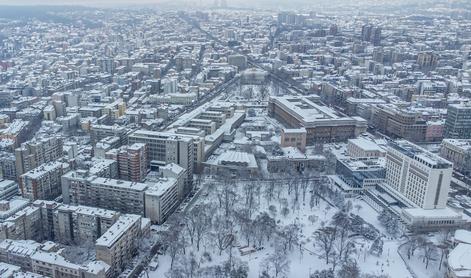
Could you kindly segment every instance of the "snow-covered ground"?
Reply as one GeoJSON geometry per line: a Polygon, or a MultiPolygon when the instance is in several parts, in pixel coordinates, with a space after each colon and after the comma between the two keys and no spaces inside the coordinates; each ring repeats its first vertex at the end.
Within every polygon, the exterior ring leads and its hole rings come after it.
{"type": "MultiPolygon", "coordinates": [[[[224,203],[220,206],[219,200],[224,194],[224,187],[229,186],[233,189],[235,196],[232,215],[248,207],[247,202],[249,187],[254,187],[252,219],[265,212],[274,219],[278,231],[282,231],[294,223],[299,228],[296,243],[288,249],[286,258],[290,265],[277,277],[307,277],[315,271],[331,268],[332,264],[327,265],[320,246],[315,237],[315,233],[318,229],[328,226],[333,216],[340,210],[320,198],[317,205],[311,206],[311,189],[318,185],[314,182],[310,184],[303,201],[302,187],[298,188],[297,202],[294,189],[288,194],[288,181],[277,181],[270,200],[269,194],[271,182],[261,182],[243,181],[226,184],[212,180],[206,180],[210,185],[204,187],[205,191],[194,205],[194,209],[200,206],[211,207],[211,214],[212,224],[208,226],[199,251],[197,250],[196,245],[189,242],[189,237],[185,233],[186,248],[178,253],[172,268],[181,268],[193,259],[197,264],[197,269],[203,269],[220,265],[232,258],[241,265],[246,265],[248,269],[248,277],[258,278],[264,270],[274,277],[274,266],[270,262],[277,251],[277,243],[280,239],[274,233],[268,240],[264,238],[260,246],[255,238],[250,238],[249,245],[262,250],[246,255],[240,255],[238,247],[247,245],[246,238],[243,227],[234,219],[233,233],[235,240],[232,244],[233,248],[227,248],[220,253],[216,243],[217,223],[225,213],[224,203]]],[[[355,244],[355,250],[349,258],[356,261],[362,273],[366,273],[378,275],[385,274],[391,277],[412,277],[397,251],[401,240],[384,239],[384,245],[382,254],[378,256],[369,253],[372,241],[357,235],[351,239],[355,244]]],[[[353,205],[351,211],[352,215],[356,213],[383,233],[383,228],[377,219],[378,213],[366,203],[360,199],[350,199],[353,205]]],[[[159,267],[154,271],[148,271],[149,277],[174,277],[169,274],[171,259],[168,253],[159,256],[159,267]]],[[[182,231],[186,231],[187,227],[181,226],[182,231]]],[[[196,277],[212,277],[201,275],[196,277]]]]}

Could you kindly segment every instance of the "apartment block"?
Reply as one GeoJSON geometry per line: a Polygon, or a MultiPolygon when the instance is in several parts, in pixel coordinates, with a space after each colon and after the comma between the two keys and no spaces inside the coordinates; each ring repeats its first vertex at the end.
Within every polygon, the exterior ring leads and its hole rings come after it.
{"type": "Polygon", "coordinates": [[[38,167],[43,164],[54,161],[63,156],[63,142],[62,138],[58,137],[51,137],[49,138],[44,138],[32,141],[25,142],[20,147],[15,150],[16,164],[17,174],[20,175],[38,167]]]}
{"type": "Polygon", "coordinates": [[[89,176],[88,173],[72,171],[62,177],[62,190],[63,202],[66,204],[91,206],[115,210],[127,213],[141,214],[144,210],[144,192],[147,188],[147,184],[127,181],[104,178],[93,176],[89,176]]]}
{"type": "Polygon", "coordinates": [[[129,261],[133,258],[137,251],[138,244],[138,240],[140,236],[141,217],[137,215],[128,214],[120,217],[118,221],[113,225],[97,240],[95,245],[96,249],[96,259],[104,262],[109,265],[114,276],[119,274],[124,268],[129,261]]]}
{"type": "Polygon", "coordinates": [[[182,135],[171,133],[142,130],[139,130],[132,133],[129,137],[130,143],[143,143],[147,144],[151,166],[163,166],[170,163],[174,163],[186,169],[187,175],[185,191],[190,192],[192,187],[194,167],[200,160],[195,160],[195,153],[197,158],[201,156],[201,162],[204,154],[204,143],[198,140],[197,136],[182,135]]]}
{"type": "Polygon", "coordinates": [[[69,164],[56,161],[41,165],[40,167],[31,170],[20,176],[20,186],[23,197],[33,200],[41,199],[50,200],[55,198],[61,195],[61,176],[69,171],[69,164]]]}
{"type": "Polygon", "coordinates": [[[114,149],[109,151],[105,154],[106,158],[111,159],[117,161],[119,177],[120,179],[129,181],[138,182],[142,182],[147,174],[148,164],[148,154],[147,145],[142,143],[135,143],[129,146],[124,146],[118,149],[114,149]]]}

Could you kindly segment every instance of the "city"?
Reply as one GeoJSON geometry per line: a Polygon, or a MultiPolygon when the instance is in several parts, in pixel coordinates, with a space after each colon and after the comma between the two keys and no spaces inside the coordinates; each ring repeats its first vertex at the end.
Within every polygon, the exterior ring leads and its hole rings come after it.
{"type": "Polygon", "coordinates": [[[0,277],[25,278],[53,277],[62,278],[214,278],[471,278],[471,62],[471,3],[465,0],[359,1],[338,0],[290,1],[237,0],[148,2],[132,1],[63,1],[17,3],[0,0],[0,277]]]}

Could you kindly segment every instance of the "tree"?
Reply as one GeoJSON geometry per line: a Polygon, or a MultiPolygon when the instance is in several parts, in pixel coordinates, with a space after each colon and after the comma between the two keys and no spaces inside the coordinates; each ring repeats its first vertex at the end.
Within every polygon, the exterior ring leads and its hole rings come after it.
{"type": "Polygon", "coordinates": [[[408,249],[407,250],[408,259],[415,255],[414,254],[417,249],[423,246],[426,242],[425,238],[423,236],[419,235],[414,235],[410,237],[406,244],[408,249]]]}
{"type": "Polygon", "coordinates": [[[288,207],[283,207],[281,211],[281,213],[284,217],[288,217],[286,216],[288,215],[290,211],[288,207]]]}
{"type": "Polygon", "coordinates": [[[374,274],[364,274],[360,277],[365,278],[390,278],[390,276],[385,274],[378,274],[380,275],[374,274]]]}
{"type": "Polygon", "coordinates": [[[360,270],[356,262],[357,261],[346,261],[339,270],[338,273],[338,278],[360,278],[360,270]]]}
{"type": "Polygon", "coordinates": [[[451,231],[447,229],[444,229],[440,231],[438,238],[438,246],[436,246],[440,249],[441,253],[439,265],[439,269],[440,271],[443,263],[443,258],[446,257],[447,254],[449,249],[448,242],[451,235],[451,231]]]}
{"type": "Polygon", "coordinates": [[[267,269],[271,269],[268,266],[272,266],[271,267],[274,271],[275,277],[281,276],[286,277],[286,276],[289,271],[290,262],[287,257],[287,255],[282,249],[282,245],[277,241],[280,239],[276,238],[277,242],[275,242],[275,251],[264,261],[267,266],[267,269]]]}
{"type": "Polygon", "coordinates": [[[316,215],[310,215],[309,217],[308,215],[308,220],[310,221],[312,225],[318,220],[318,216],[316,215]]]}
{"type": "Polygon", "coordinates": [[[370,248],[369,252],[374,255],[379,256],[381,255],[383,251],[383,247],[384,243],[381,237],[377,237],[374,241],[370,248]]]}
{"type": "Polygon", "coordinates": [[[217,218],[214,224],[214,230],[212,234],[212,236],[219,251],[219,255],[221,255],[223,250],[227,249],[232,242],[234,238],[233,234],[232,233],[232,223],[227,223],[225,222],[230,222],[232,221],[222,219],[222,217],[217,217],[217,218]]]}
{"type": "Polygon", "coordinates": [[[397,217],[393,215],[388,211],[387,210],[383,210],[378,217],[378,219],[383,226],[385,227],[386,231],[390,236],[395,237],[399,234],[400,230],[400,224],[397,217]]]}
{"type": "Polygon", "coordinates": [[[321,252],[322,252],[327,264],[329,264],[329,260],[330,256],[334,250],[334,244],[336,237],[337,232],[335,228],[329,226],[327,227],[321,228],[315,232],[315,237],[317,245],[320,251],[321,252]]]}
{"type": "Polygon", "coordinates": [[[362,208],[363,207],[359,204],[358,204],[354,205],[354,206],[357,211],[357,215],[359,212],[362,208]]]}
{"type": "Polygon", "coordinates": [[[182,233],[180,227],[180,222],[177,217],[173,217],[167,220],[167,224],[169,224],[169,228],[163,235],[164,240],[162,241],[166,243],[166,250],[168,255],[170,256],[171,260],[170,267],[172,270],[175,259],[177,255],[180,251],[184,251],[186,245],[185,238],[182,233]]]}
{"type": "Polygon", "coordinates": [[[335,277],[334,273],[332,269],[328,269],[326,270],[320,270],[322,271],[316,270],[312,275],[311,273],[310,278],[335,278],[335,277]]]}
{"type": "Polygon", "coordinates": [[[427,242],[423,247],[423,257],[426,264],[426,268],[427,270],[430,261],[436,260],[437,250],[436,246],[431,242],[427,242]]]}
{"type": "MultiPolygon", "coordinates": [[[[200,250],[200,243],[202,239],[207,233],[208,229],[211,225],[210,207],[206,206],[199,206],[194,208],[190,211],[189,218],[193,218],[189,221],[194,234],[193,237],[196,242],[196,246],[198,251],[200,250]]],[[[193,238],[192,241],[193,244],[193,238]]]]}
{"type": "Polygon", "coordinates": [[[300,229],[298,225],[294,224],[290,224],[286,226],[285,226],[281,232],[282,237],[285,239],[286,243],[286,246],[290,251],[294,245],[296,245],[299,240],[299,235],[300,229]]]}

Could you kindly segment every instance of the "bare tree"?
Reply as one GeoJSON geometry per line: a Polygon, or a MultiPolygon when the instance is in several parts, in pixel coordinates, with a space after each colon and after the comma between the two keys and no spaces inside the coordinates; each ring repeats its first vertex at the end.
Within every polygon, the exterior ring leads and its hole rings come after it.
{"type": "Polygon", "coordinates": [[[166,244],[166,253],[170,256],[171,260],[170,268],[172,269],[176,257],[180,252],[184,252],[186,244],[185,239],[181,231],[180,227],[179,227],[181,223],[177,217],[173,217],[166,221],[169,225],[169,229],[164,233],[163,237],[166,244]]]}
{"type": "Polygon", "coordinates": [[[230,223],[224,223],[226,222],[230,222],[229,220],[225,220],[221,217],[217,217],[217,220],[215,220],[214,225],[212,236],[219,251],[219,255],[221,255],[223,251],[229,247],[234,239],[231,228],[232,228],[232,224],[230,223]]]}
{"type": "Polygon", "coordinates": [[[283,247],[279,244],[278,240],[283,240],[281,239],[277,239],[275,243],[275,249],[274,253],[269,256],[265,261],[266,266],[267,264],[267,269],[270,269],[269,265],[274,271],[275,277],[280,277],[278,276],[286,277],[289,271],[290,262],[287,257],[287,255],[281,248],[283,247]]]}
{"type": "Polygon", "coordinates": [[[318,248],[320,252],[322,252],[327,264],[329,264],[329,259],[331,255],[334,250],[334,244],[336,237],[337,232],[335,228],[331,227],[324,227],[322,228],[321,228],[315,232],[315,237],[318,248]]]}
{"type": "Polygon", "coordinates": [[[437,250],[436,246],[431,242],[427,242],[423,247],[423,255],[424,261],[426,264],[426,269],[428,268],[430,260],[431,261],[436,260],[437,250]]]}
{"type": "Polygon", "coordinates": [[[356,262],[357,261],[348,261],[344,263],[338,272],[338,277],[341,278],[360,278],[360,270],[356,262]]]}
{"type": "Polygon", "coordinates": [[[451,236],[451,231],[447,229],[444,229],[440,231],[438,238],[438,248],[440,249],[441,253],[439,265],[439,269],[440,271],[443,263],[444,256],[445,258],[447,254],[449,249],[448,242],[451,236]]]}
{"type": "Polygon", "coordinates": [[[425,238],[423,236],[419,235],[414,235],[410,237],[407,243],[408,251],[408,259],[415,255],[414,254],[417,249],[422,247],[426,242],[425,238]]]}

